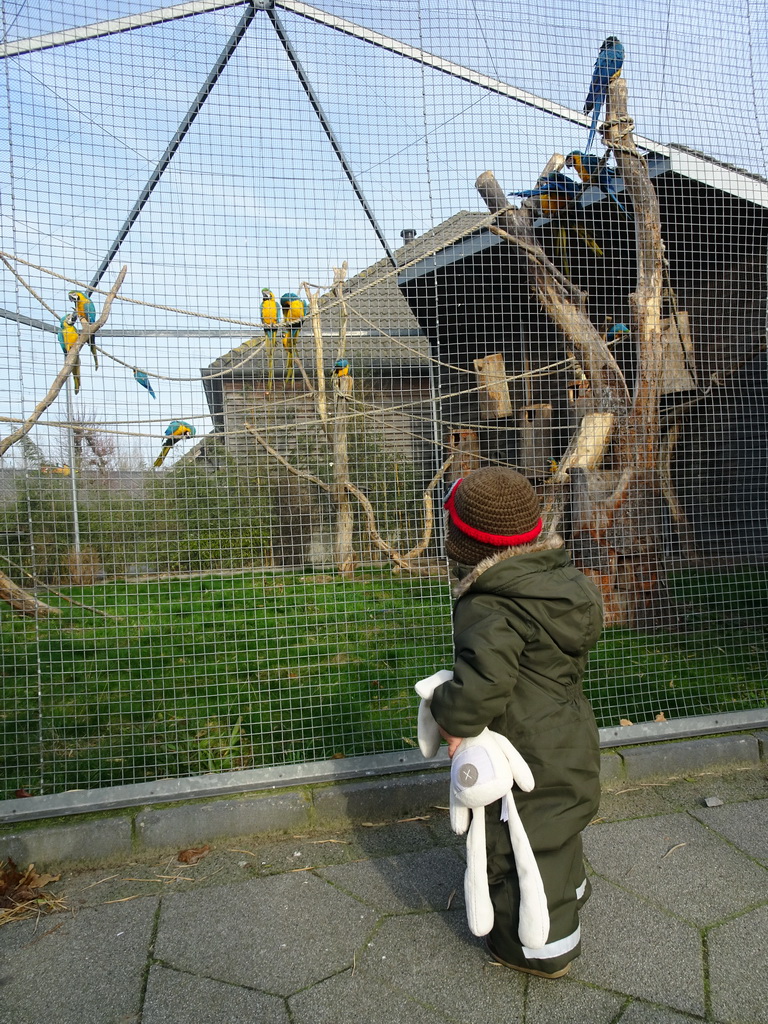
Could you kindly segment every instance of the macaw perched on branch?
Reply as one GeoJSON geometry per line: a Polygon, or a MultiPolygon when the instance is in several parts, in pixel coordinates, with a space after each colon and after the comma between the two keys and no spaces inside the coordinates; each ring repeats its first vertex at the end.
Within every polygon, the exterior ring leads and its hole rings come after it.
{"type": "Polygon", "coordinates": [[[339,358],[334,365],[332,383],[335,396],[338,400],[350,401],[351,399],[354,387],[354,380],[350,373],[349,361],[344,358],[339,358]]]}
{"type": "Polygon", "coordinates": [[[287,353],[286,366],[286,381],[292,381],[294,377],[294,357],[296,342],[300,333],[303,321],[309,311],[309,307],[307,302],[294,293],[284,293],[280,299],[284,322],[282,338],[282,343],[287,353]]]}
{"type": "Polygon", "coordinates": [[[606,340],[609,345],[618,342],[623,337],[628,336],[631,332],[629,327],[622,322],[610,327],[606,335],[606,340]]]}
{"type": "Polygon", "coordinates": [[[174,420],[170,422],[165,431],[166,438],[163,443],[161,451],[154,463],[155,468],[161,466],[171,448],[182,440],[188,437],[194,437],[196,433],[195,427],[183,421],[174,420]]]}
{"type": "MultiPolygon", "coordinates": [[[[534,188],[510,193],[510,195],[526,198],[537,198],[541,214],[548,217],[556,217],[567,210],[568,206],[574,202],[584,190],[584,186],[561,172],[555,171],[540,177],[534,188]]],[[[561,261],[566,273],[570,273],[566,256],[567,242],[567,229],[562,224],[558,230],[557,243],[561,261]]],[[[603,250],[581,225],[572,225],[574,231],[597,256],[603,256],[603,250]]]]}
{"type": "MultiPolygon", "coordinates": [[[[79,331],[76,325],[77,314],[73,311],[61,317],[59,322],[58,339],[62,350],[66,355],[72,346],[77,340],[79,336],[79,331]]],[[[79,354],[73,366],[72,374],[75,394],[78,394],[81,386],[81,366],[79,354]]]]}
{"type": "Polygon", "coordinates": [[[512,196],[526,198],[537,198],[540,211],[544,216],[550,216],[563,210],[578,197],[582,190],[582,186],[563,173],[556,171],[540,177],[532,189],[519,190],[509,194],[512,196]]]}
{"type": "Polygon", "coordinates": [[[595,186],[610,197],[624,214],[629,216],[625,207],[619,200],[615,185],[616,171],[606,165],[606,158],[600,158],[595,155],[576,150],[568,154],[565,162],[567,167],[575,169],[584,184],[595,186]]]}
{"type": "Polygon", "coordinates": [[[587,154],[591,149],[596,131],[598,118],[607,94],[609,82],[619,76],[623,65],[625,55],[623,46],[617,37],[610,36],[603,41],[595,63],[587,97],[583,109],[585,114],[592,112],[592,119],[586,149],[587,154]]]}
{"type": "Polygon", "coordinates": [[[262,299],[260,309],[261,322],[265,337],[268,357],[268,383],[267,390],[271,391],[274,378],[274,353],[277,339],[278,327],[281,317],[280,306],[272,291],[268,288],[261,288],[262,299]]]}
{"type": "MultiPolygon", "coordinates": [[[[73,290],[68,293],[68,297],[72,302],[77,316],[81,324],[90,324],[96,322],[96,317],[95,306],[91,299],[82,292],[77,290],[73,290]]],[[[96,370],[98,370],[99,365],[94,335],[89,339],[89,346],[91,350],[96,370]]]]}
{"type": "Polygon", "coordinates": [[[133,376],[137,383],[148,391],[152,398],[157,398],[152,387],[147,373],[135,367],[133,374],[133,376]]]}

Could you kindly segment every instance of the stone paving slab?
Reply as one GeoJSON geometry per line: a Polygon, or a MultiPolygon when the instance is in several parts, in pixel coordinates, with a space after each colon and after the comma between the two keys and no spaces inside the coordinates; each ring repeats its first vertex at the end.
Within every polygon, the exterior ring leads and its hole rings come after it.
{"type": "Polygon", "coordinates": [[[690,1016],[679,1014],[667,1008],[654,1006],[639,1002],[633,1002],[621,1016],[619,1024],[693,1024],[690,1016]]]}
{"type": "Polygon", "coordinates": [[[113,904],[73,915],[57,915],[34,921],[25,921],[0,928],[0,1024],[138,1024],[147,959],[157,910],[157,900],[141,899],[132,902],[113,904]]]}
{"type": "Polygon", "coordinates": [[[741,769],[727,773],[720,772],[714,773],[710,772],[688,778],[670,780],[657,787],[658,794],[680,809],[692,810],[704,806],[703,802],[706,797],[715,796],[728,803],[738,801],[768,798],[768,765],[757,768],[741,769]]]}
{"type": "Polygon", "coordinates": [[[646,900],[700,926],[715,922],[742,909],[746,902],[754,905],[768,898],[768,873],[737,850],[726,845],[698,821],[686,814],[678,813],[616,823],[588,829],[585,835],[585,855],[593,870],[620,886],[641,896],[646,900]]]}
{"type": "Polygon", "coordinates": [[[282,998],[157,966],[153,966],[149,975],[142,1024],[289,1024],[288,1011],[282,998]]]}
{"type": "Polygon", "coordinates": [[[725,805],[714,808],[698,808],[693,813],[702,822],[726,838],[746,854],[768,867],[768,799],[751,801],[747,807],[739,805],[725,805]]]}
{"type": "Polygon", "coordinates": [[[358,961],[360,972],[453,1020],[466,1024],[486,1024],[490,1021],[503,1021],[507,1024],[522,1024],[526,977],[491,962],[481,941],[469,933],[463,911],[405,915],[384,920],[358,961]]]}
{"type": "Polygon", "coordinates": [[[574,962],[571,977],[597,986],[703,1016],[705,1008],[702,940],[698,929],[671,916],[641,899],[599,878],[593,878],[593,895],[582,911],[582,956],[574,962]]]}
{"type": "Polygon", "coordinates": [[[622,1007],[627,1001],[626,997],[587,986],[574,981],[568,977],[555,982],[533,978],[528,983],[525,1019],[526,1024],[597,1024],[614,1024],[622,1007]]]}
{"type": "Polygon", "coordinates": [[[307,1024],[703,1024],[768,1024],[768,869],[757,862],[765,840],[765,768],[650,785],[621,781],[609,794],[608,816],[590,826],[584,839],[595,893],[582,913],[583,953],[565,979],[548,981],[516,973],[490,961],[482,941],[469,934],[463,905],[464,838],[450,834],[446,812],[435,808],[417,820],[378,820],[330,832],[303,828],[297,833],[213,841],[210,853],[196,865],[179,865],[174,853],[136,852],[122,866],[66,872],[52,888],[71,906],[71,912],[0,926],[0,1024],[307,1024]],[[703,808],[702,793],[723,796],[724,806],[703,808]]]}
{"type": "Polygon", "coordinates": [[[463,891],[465,864],[454,850],[432,850],[422,852],[344,865],[339,865],[322,869],[320,875],[354,897],[384,913],[391,914],[413,910],[443,910],[464,905],[463,891]]]}
{"type": "Polygon", "coordinates": [[[377,913],[308,872],[301,871],[185,894],[167,896],[162,905],[154,956],[164,964],[231,984],[243,985],[286,996],[352,966],[356,951],[361,948],[376,923],[377,913]]]}
{"type": "Polygon", "coordinates": [[[711,929],[708,934],[709,970],[712,1007],[716,1020],[737,1024],[768,1024],[768,905],[711,929]]]}
{"type": "Polygon", "coordinates": [[[455,1017],[449,1018],[418,1002],[367,976],[363,977],[351,969],[289,999],[293,1024],[401,1024],[453,1024],[455,1017]]]}

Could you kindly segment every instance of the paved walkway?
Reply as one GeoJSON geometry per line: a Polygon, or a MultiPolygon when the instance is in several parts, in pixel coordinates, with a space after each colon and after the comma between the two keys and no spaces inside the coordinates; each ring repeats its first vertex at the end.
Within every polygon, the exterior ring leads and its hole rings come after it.
{"type": "Polygon", "coordinates": [[[53,888],[66,900],[71,911],[0,927],[0,1023],[5,1024],[456,1024],[678,1024],[698,1020],[736,1024],[768,1024],[768,774],[764,767],[656,784],[621,783],[605,793],[599,819],[590,826],[584,840],[595,893],[583,913],[583,954],[567,978],[553,982],[522,976],[490,962],[481,943],[467,932],[462,899],[463,843],[450,833],[445,809],[434,808],[427,819],[359,824],[342,832],[298,835],[269,841],[261,837],[220,842],[195,865],[180,864],[174,855],[96,870],[66,872],[53,888]],[[707,796],[723,800],[719,806],[705,807],[707,796]]]}

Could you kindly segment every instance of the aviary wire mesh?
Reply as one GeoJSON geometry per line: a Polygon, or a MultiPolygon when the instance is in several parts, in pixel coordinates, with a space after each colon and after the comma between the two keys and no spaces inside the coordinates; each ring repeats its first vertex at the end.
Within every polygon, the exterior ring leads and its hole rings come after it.
{"type": "Polygon", "coordinates": [[[587,685],[601,725],[764,708],[766,659],[766,110],[768,15],[760,2],[654,0],[634,5],[575,0],[546,9],[532,0],[396,0],[392,3],[208,2],[155,8],[150,2],[4,0],[2,7],[2,322],[4,335],[0,480],[0,634],[3,650],[0,738],[5,797],[408,749],[415,745],[415,681],[450,662],[450,588],[442,547],[442,496],[451,480],[489,462],[515,466],[533,481],[576,562],[602,589],[609,625],[590,663],[587,685]],[[623,42],[628,122],[612,92],[599,114],[609,125],[585,157],[590,119],[581,113],[600,44],[613,34],[623,42]]]}

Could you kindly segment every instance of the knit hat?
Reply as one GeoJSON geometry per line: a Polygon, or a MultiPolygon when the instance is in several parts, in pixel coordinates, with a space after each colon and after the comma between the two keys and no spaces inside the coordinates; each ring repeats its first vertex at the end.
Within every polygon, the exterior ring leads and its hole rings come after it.
{"type": "Polygon", "coordinates": [[[493,466],[476,470],[454,484],[443,504],[448,514],[446,548],[447,557],[465,565],[474,565],[501,550],[532,542],[538,537],[542,529],[540,502],[532,486],[524,476],[510,468],[493,466]]]}

